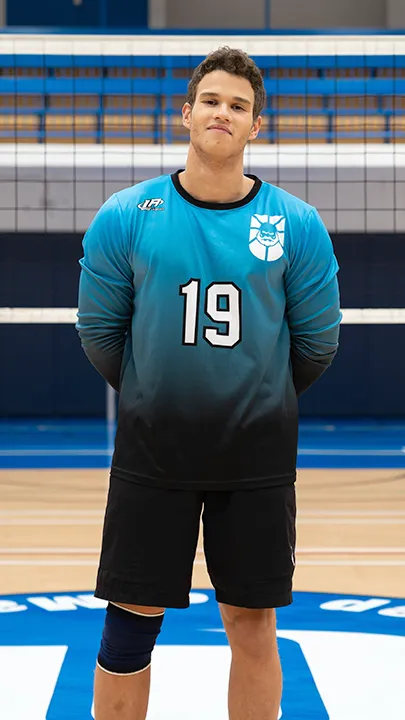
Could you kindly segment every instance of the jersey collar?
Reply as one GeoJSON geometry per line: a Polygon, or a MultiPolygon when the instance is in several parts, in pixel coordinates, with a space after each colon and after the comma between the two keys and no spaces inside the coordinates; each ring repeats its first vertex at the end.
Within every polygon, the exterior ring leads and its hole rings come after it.
{"type": "Polygon", "coordinates": [[[196,199],[185,190],[182,186],[179,179],[179,173],[184,171],[180,169],[171,175],[171,179],[177,192],[188,202],[198,207],[213,210],[227,210],[239,208],[247,204],[252,200],[253,200],[261,188],[262,182],[256,175],[246,174],[246,176],[254,180],[254,184],[248,194],[243,198],[234,202],[223,203],[207,202],[196,199]]]}

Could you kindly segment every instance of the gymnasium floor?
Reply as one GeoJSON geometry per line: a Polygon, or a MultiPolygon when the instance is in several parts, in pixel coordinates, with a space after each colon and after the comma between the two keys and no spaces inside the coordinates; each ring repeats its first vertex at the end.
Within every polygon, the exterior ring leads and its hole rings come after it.
{"type": "MultiPolygon", "coordinates": [[[[405,714],[405,423],[321,421],[301,423],[297,491],[299,504],[297,563],[294,604],[278,611],[278,637],[284,673],[284,688],[280,717],[287,720],[400,720],[405,714]]],[[[92,716],[92,675],[103,619],[104,603],[92,598],[111,453],[112,433],[103,422],[41,422],[0,422],[0,720],[89,720],[92,716]]],[[[151,701],[147,720],[227,720],[226,689],[230,655],[206,571],[200,542],[196,558],[190,608],[186,611],[168,610],[154,658],[151,701]]]]}

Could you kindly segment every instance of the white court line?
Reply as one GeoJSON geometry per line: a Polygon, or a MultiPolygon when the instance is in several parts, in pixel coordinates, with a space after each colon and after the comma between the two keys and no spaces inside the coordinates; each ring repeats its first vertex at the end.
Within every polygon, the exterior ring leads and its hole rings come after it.
{"type": "MultiPolygon", "coordinates": [[[[370,560],[350,559],[352,558],[346,560],[334,559],[310,560],[298,560],[297,566],[322,566],[326,567],[333,566],[374,566],[378,567],[393,566],[405,566],[405,560],[370,560]]],[[[205,561],[200,559],[195,560],[195,565],[205,565],[205,561]]]]}
{"type": "Polygon", "coordinates": [[[70,566],[74,567],[79,566],[89,566],[96,567],[97,563],[96,559],[92,560],[83,560],[79,559],[73,560],[66,560],[62,559],[58,560],[0,560],[0,566],[34,566],[32,567],[41,566],[70,566]]]}
{"type": "MultiPolygon", "coordinates": [[[[401,555],[405,555],[405,547],[343,547],[327,547],[304,547],[296,549],[296,555],[343,555],[347,554],[354,555],[359,555],[363,554],[376,555],[384,554],[391,555],[397,554],[401,555]]],[[[197,553],[202,554],[203,550],[198,550],[197,553]]]]}
{"type": "Polygon", "coordinates": [[[58,509],[52,510],[48,509],[44,510],[17,510],[12,509],[8,510],[0,510],[0,517],[12,517],[16,516],[21,517],[31,517],[48,516],[52,517],[61,516],[71,517],[94,516],[98,517],[103,515],[103,509],[99,510],[62,510],[58,509]]]}
{"type": "Polygon", "coordinates": [[[389,516],[393,517],[397,516],[400,517],[405,516],[405,510],[378,510],[374,511],[366,510],[329,510],[316,509],[312,510],[298,510],[298,514],[302,517],[320,516],[331,517],[351,517],[355,516],[368,517],[374,517],[389,516]]]}
{"type": "Polygon", "coordinates": [[[379,561],[350,559],[346,560],[336,560],[332,559],[328,560],[298,560],[298,566],[322,566],[326,567],[333,566],[340,566],[344,567],[349,566],[356,566],[365,567],[363,566],[374,567],[399,566],[405,567],[405,560],[383,560],[379,561]]]}
{"type": "MultiPolygon", "coordinates": [[[[8,449],[0,449],[0,457],[84,457],[88,456],[95,457],[111,457],[113,453],[112,449],[85,449],[18,449],[14,450],[8,449]]],[[[405,457],[405,447],[398,449],[327,449],[317,448],[311,449],[305,448],[298,449],[298,456],[313,457],[385,457],[405,457]]]]}
{"type": "Polygon", "coordinates": [[[100,552],[100,548],[85,548],[57,547],[38,547],[4,548],[0,548],[0,555],[38,555],[36,554],[51,555],[67,554],[88,555],[97,554],[100,552]]]}
{"type": "Polygon", "coordinates": [[[343,426],[339,426],[339,420],[336,425],[334,422],[312,423],[310,420],[309,424],[302,424],[300,429],[302,433],[309,434],[315,431],[321,431],[328,434],[331,432],[340,431],[346,434],[355,432],[356,433],[362,432],[364,431],[369,432],[370,428],[374,431],[383,432],[385,433],[393,430],[396,432],[405,431],[405,425],[400,422],[392,425],[388,422],[381,425],[378,422],[363,424],[359,420],[359,423],[354,423],[350,421],[344,422],[343,426]]]}
{"type": "Polygon", "coordinates": [[[400,456],[404,457],[405,453],[405,448],[401,447],[400,449],[331,449],[313,448],[315,449],[302,448],[298,450],[298,455],[307,456],[327,456],[368,457],[393,457],[400,456]]]}
{"type": "Polygon", "coordinates": [[[5,449],[0,449],[0,457],[49,457],[72,456],[76,457],[89,456],[112,456],[112,450],[108,449],[85,449],[19,449],[15,450],[5,449]]]}
{"type": "MultiPolygon", "coordinates": [[[[41,527],[50,526],[97,526],[102,522],[102,517],[86,517],[57,517],[53,518],[49,517],[6,517],[0,518],[0,526],[37,526],[41,527]]],[[[323,525],[327,524],[332,525],[369,525],[373,526],[382,525],[405,525],[405,517],[401,518],[394,517],[378,518],[347,518],[343,517],[339,518],[320,517],[314,518],[300,518],[298,514],[297,525],[323,525]]]]}
{"type": "MultiPolygon", "coordinates": [[[[398,566],[405,566],[405,560],[360,560],[354,559],[342,560],[327,559],[323,560],[300,560],[298,566],[322,566],[326,567],[333,566],[366,566],[375,567],[398,566]]],[[[66,560],[62,559],[58,560],[0,560],[0,566],[8,566],[12,567],[17,566],[53,566],[57,567],[62,566],[69,566],[74,567],[83,566],[96,567],[98,563],[96,559],[92,560],[84,560],[80,559],[70,560],[66,560]]],[[[196,565],[205,565],[205,561],[196,559],[195,562],[196,565]]]]}
{"type": "Polygon", "coordinates": [[[0,526],[40,526],[38,527],[49,526],[99,526],[102,518],[69,518],[57,517],[53,519],[51,518],[29,518],[25,517],[20,519],[16,516],[11,518],[0,518],[0,526]]]}
{"type": "MultiPolygon", "coordinates": [[[[297,548],[296,554],[312,554],[316,555],[321,554],[389,554],[405,554],[405,547],[389,547],[385,546],[377,547],[343,547],[324,547],[307,547],[297,548]]],[[[20,547],[16,548],[4,547],[0,547],[0,555],[24,555],[29,554],[34,555],[38,554],[51,555],[67,554],[84,555],[98,554],[100,549],[96,547],[81,548],[77,547],[48,547],[20,547]]],[[[198,548],[196,552],[198,556],[203,554],[203,548],[198,548]]]]}
{"type": "MultiPolygon", "coordinates": [[[[65,517],[84,517],[88,516],[95,517],[103,517],[104,513],[104,507],[99,510],[89,509],[63,509],[18,509],[0,510],[0,519],[3,517],[65,517]]],[[[372,518],[377,517],[405,517],[405,510],[339,510],[313,509],[308,509],[304,510],[298,510],[299,517],[324,517],[368,517],[372,518]]]]}
{"type": "Polygon", "coordinates": [[[337,525],[388,525],[405,525],[405,518],[395,518],[390,517],[384,518],[339,518],[332,518],[328,517],[322,518],[305,518],[301,519],[298,515],[297,522],[298,524],[313,525],[332,524],[337,525]]]}
{"type": "MultiPolygon", "coordinates": [[[[327,422],[319,423],[310,421],[309,424],[303,423],[300,428],[300,432],[305,435],[320,431],[324,434],[329,434],[339,431],[346,435],[354,433],[369,432],[371,427],[373,432],[383,433],[385,434],[392,431],[396,433],[405,432],[405,424],[400,422],[393,424],[386,422],[379,424],[377,420],[375,423],[353,423],[350,421],[345,422],[343,426],[339,425],[340,420],[336,424],[332,422],[327,422]]],[[[56,429],[54,425],[43,422],[35,422],[28,425],[29,419],[25,423],[23,419],[18,425],[20,432],[25,431],[32,432],[33,424],[37,432],[42,432],[46,431],[55,432],[83,432],[84,427],[98,433],[105,433],[105,424],[95,421],[72,422],[68,425],[58,424],[56,429]]]]}

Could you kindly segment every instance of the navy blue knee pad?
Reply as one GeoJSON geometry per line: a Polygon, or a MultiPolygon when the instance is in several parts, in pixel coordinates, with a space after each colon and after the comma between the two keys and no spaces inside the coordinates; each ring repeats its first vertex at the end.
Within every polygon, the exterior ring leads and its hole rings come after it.
{"type": "Polygon", "coordinates": [[[164,613],[157,615],[144,615],[125,609],[109,602],[107,609],[100,649],[97,662],[101,669],[113,674],[122,675],[134,674],[146,669],[150,665],[152,652],[161,629],[164,613]]]}

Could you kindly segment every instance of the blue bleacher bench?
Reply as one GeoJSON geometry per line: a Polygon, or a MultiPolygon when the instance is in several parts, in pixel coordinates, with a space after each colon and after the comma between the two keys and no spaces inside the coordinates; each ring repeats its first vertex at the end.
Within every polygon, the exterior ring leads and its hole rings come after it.
{"type": "MultiPolygon", "coordinates": [[[[181,107],[187,91],[187,85],[193,69],[204,57],[188,56],[52,55],[22,55],[0,54],[0,141],[58,142],[75,140],[79,142],[187,142],[188,136],[181,123],[181,107]]],[[[327,55],[323,56],[261,56],[253,58],[262,71],[267,98],[259,142],[358,142],[364,140],[375,142],[405,141],[405,55],[386,56],[327,55]]]]}

